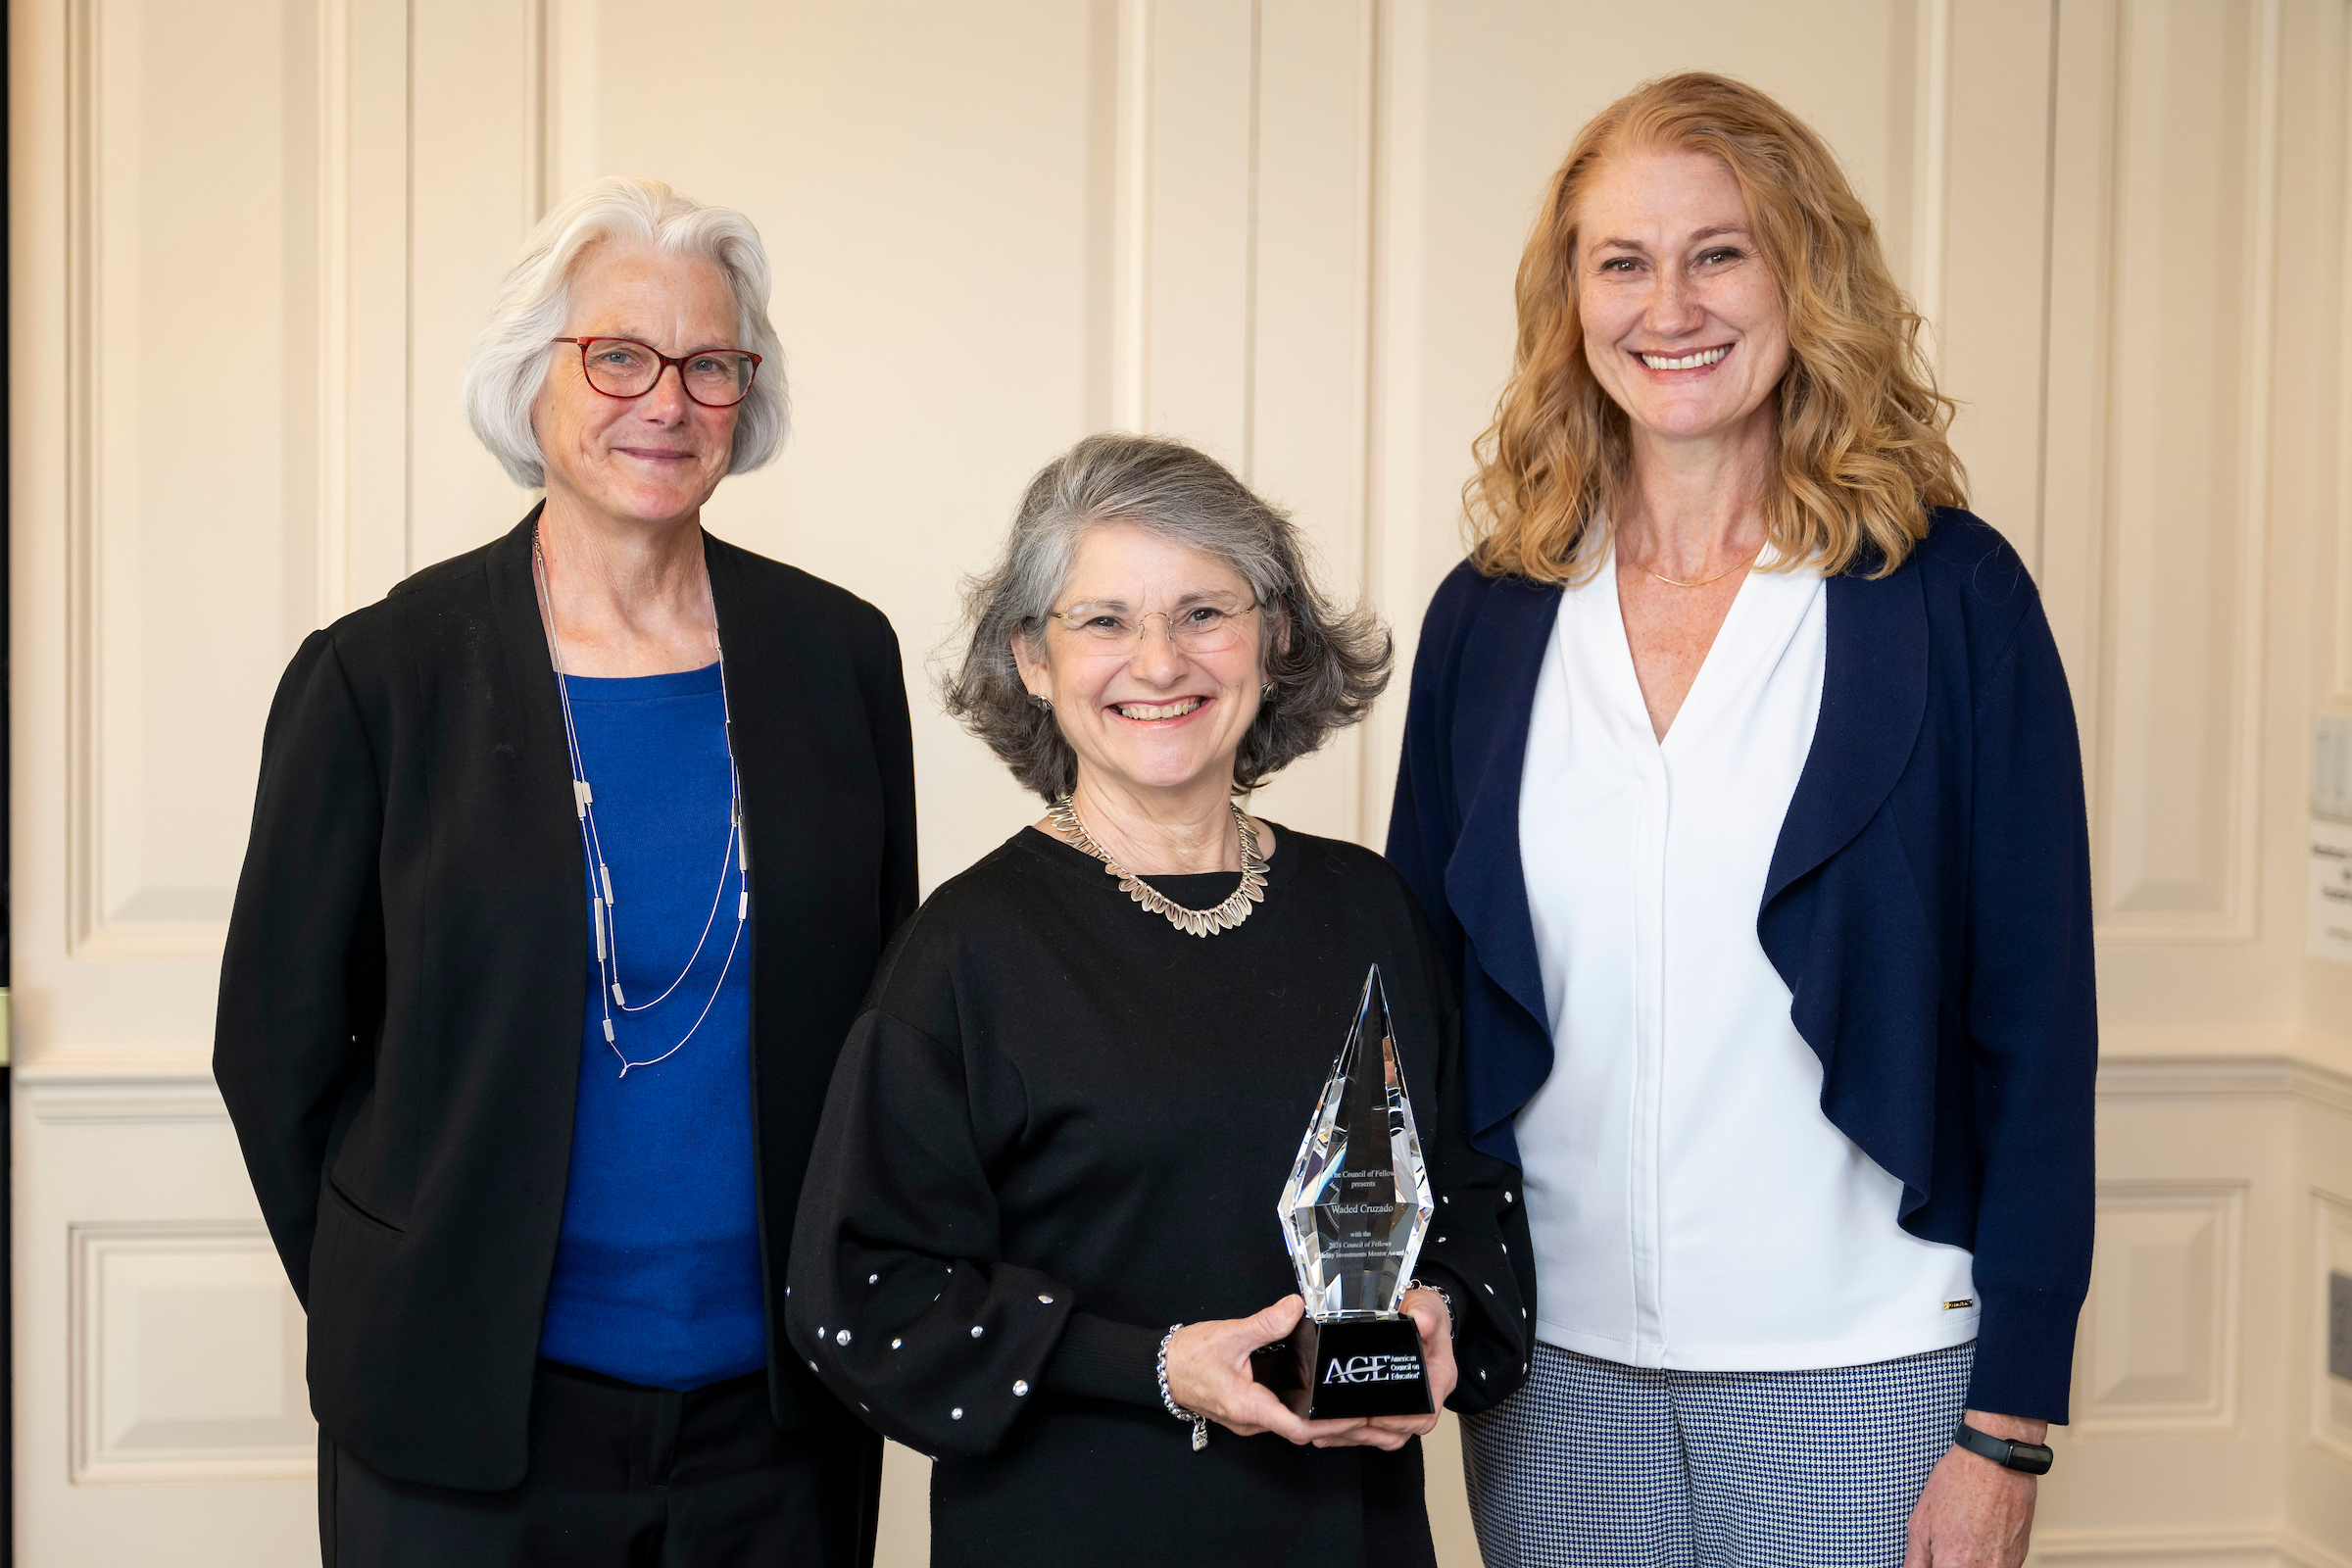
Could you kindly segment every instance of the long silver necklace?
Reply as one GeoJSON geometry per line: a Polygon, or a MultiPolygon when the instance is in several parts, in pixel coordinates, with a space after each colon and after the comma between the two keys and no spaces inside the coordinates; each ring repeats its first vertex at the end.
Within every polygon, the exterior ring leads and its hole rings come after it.
{"type": "Polygon", "coordinates": [[[1072,845],[1102,862],[1106,873],[1118,879],[1120,890],[1150,912],[1163,916],[1179,930],[1203,939],[1239,925],[1249,918],[1253,904],[1264,902],[1266,861],[1258,855],[1255,825],[1238,804],[1228,802],[1239,829],[1242,881],[1233,894],[1212,908],[1198,910],[1180,906],[1120,865],[1093,838],[1078,815],[1071,796],[1065,792],[1053,803],[1049,813],[1055,826],[1072,845]]]}
{"type": "Polygon", "coordinates": [[[712,641],[717,660],[730,790],[728,828],[712,903],[700,937],[677,976],[651,1001],[629,1004],[620,981],[614,890],[594,810],[594,798],[580,748],[560,643],[556,631],[541,541],[535,530],[533,544],[534,581],[559,691],[587,876],[599,974],[603,1037],[620,1062],[620,1075],[666,1060],[684,1047],[707,1019],[724,986],[748,921],[748,858],[742,835],[740,780],[732,751],[731,716],[726,690],[723,650],[713,624],[712,641]],[[676,1042],[659,1055],[632,1061],[615,1035],[614,1008],[624,1016],[653,1010],[678,990],[709,943],[722,901],[731,862],[742,880],[734,930],[721,969],[696,1020],[676,1042]]]}

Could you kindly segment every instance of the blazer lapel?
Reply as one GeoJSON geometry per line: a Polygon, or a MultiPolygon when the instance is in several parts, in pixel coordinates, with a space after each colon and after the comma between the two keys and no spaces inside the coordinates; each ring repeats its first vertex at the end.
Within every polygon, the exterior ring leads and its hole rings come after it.
{"type": "MultiPolygon", "coordinates": [[[[493,694],[493,701],[505,701],[516,716],[517,740],[531,769],[532,786],[570,811],[572,768],[564,739],[563,713],[533,569],[533,545],[543,501],[494,546],[484,564],[498,640],[503,653],[501,674],[508,689],[493,694]]],[[[549,819],[562,825],[561,841],[567,854],[577,852],[571,830],[576,818],[557,815],[549,819]]],[[[585,938],[586,913],[579,914],[585,938]]]]}
{"type": "Polygon", "coordinates": [[[1827,646],[1823,695],[1815,734],[1778,838],[1760,909],[1845,846],[1866,826],[1897,783],[1920,736],[1928,694],[1928,623],[1918,568],[1908,564],[1891,575],[1876,581],[1853,575],[1834,576],[1827,585],[1827,646]]]}
{"type": "Polygon", "coordinates": [[[754,898],[755,1005],[760,1016],[780,1016],[793,1010],[769,991],[787,950],[824,936],[801,924],[827,899],[851,891],[846,864],[827,837],[826,824],[850,832],[842,794],[858,787],[844,769],[837,734],[842,720],[824,707],[827,692],[851,690],[843,651],[811,644],[814,634],[761,579],[749,553],[705,532],[705,555],[723,653],[732,746],[742,790],[743,829],[754,898]]]}
{"type": "Polygon", "coordinates": [[[758,712],[758,724],[736,724],[731,737],[744,799],[746,847],[753,864],[753,887],[761,885],[761,871],[779,873],[783,842],[779,835],[782,823],[819,820],[822,802],[808,797],[806,767],[795,768],[794,759],[808,760],[813,720],[807,710],[803,683],[795,677],[790,643],[796,628],[758,613],[737,548],[705,532],[705,555],[725,666],[729,710],[740,716],[758,712]]]}
{"type": "Polygon", "coordinates": [[[491,638],[489,690],[458,694],[511,715],[494,730],[501,750],[514,746],[514,795],[472,807],[497,810],[510,824],[512,861],[501,868],[475,866],[453,870],[458,881],[491,872],[544,886],[552,896],[527,901],[532,931],[516,933],[519,952],[565,955],[566,958],[524,981],[538,993],[530,1009],[545,1017],[550,1027],[516,1033],[508,1043],[533,1061],[527,1071],[543,1089],[530,1100],[540,1123],[529,1131],[547,1163],[540,1168],[559,1196],[570,1149],[582,1042],[591,920],[564,713],[534,577],[533,545],[543,503],[486,554],[481,568],[490,608],[489,625],[466,633],[491,638]]]}
{"type": "Polygon", "coordinates": [[[1546,641],[1556,622],[1561,590],[1511,577],[1496,582],[1462,653],[1461,670],[1494,673],[1492,681],[1465,680],[1456,688],[1458,765],[1463,791],[1461,828],[1444,875],[1447,903],[1463,927],[1478,965],[1548,1032],[1548,1018],[1521,863],[1519,826],[1521,785],[1532,706],[1546,641]]]}

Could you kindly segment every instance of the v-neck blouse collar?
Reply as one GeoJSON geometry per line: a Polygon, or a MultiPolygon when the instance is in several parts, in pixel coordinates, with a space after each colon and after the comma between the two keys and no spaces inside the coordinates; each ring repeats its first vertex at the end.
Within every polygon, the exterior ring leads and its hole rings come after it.
{"type": "Polygon", "coordinates": [[[1605,622],[1605,683],[1620,719],[1666,758],[1689,747],[1676,739],[1718,721],[1729,697],[1786,652],[1815,598],[1827,590],[1825,578],[1807,569],[1773,570],[1778,555],[1768,545],[1744,577],[1664,738],[1654,738],[1647,708],[1635,667],[1620,596],[1612,542],[1592,577],[1563,590],[1554,634],[1563,655],[1571,654],[1568,640],[1584,616],[1601,617],[1605,622]]]}

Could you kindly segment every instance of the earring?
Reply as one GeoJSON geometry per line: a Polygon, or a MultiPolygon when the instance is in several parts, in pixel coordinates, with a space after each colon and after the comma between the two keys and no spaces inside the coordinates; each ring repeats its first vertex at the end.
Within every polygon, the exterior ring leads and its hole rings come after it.
{"type": "Polygon", "coordinates": [[[1270,700],[1274,697],[1276,690],[1276,684],[1270,680],[1261,685],[1261,700],[1270,700]]]}
{"type": "Polygon", "coordinates": [[[1031,701],[1044,710],[1050,712],[1054,710],[1054,703],[1049,699],[1032,694],[1031,701]]]}

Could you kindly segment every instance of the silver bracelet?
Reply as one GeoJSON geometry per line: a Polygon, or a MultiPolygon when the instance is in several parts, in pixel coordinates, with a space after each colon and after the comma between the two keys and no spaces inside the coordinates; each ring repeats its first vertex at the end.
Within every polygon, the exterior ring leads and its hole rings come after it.
{"type": "Polygon", "coordinates": [[[1450,1293],[1443,1286],[1431,1284],[1416,1278],[1409,1282],[1408,1289],[1427,1289],[1438,1295],[1447,1313],[1449,1343],[1457,1339],[1462,1324],[1450,1293]]]}
{"type": "Polygon", "coordinates": [[[1168,1380],[1167,1357],[1174,1338],[1184,1325],[1180,1323],[1172,1325],[1158,1346],[1156,1360],[1156,1375],[1158,1391],[1168,1412],[1179,1421],[1189,1423],[1192,1428],[1192,1447],[1195,1452],[1204,1449],[1207,1442],[1207,1420],[1178,1404],[1173,1396],[1168,1380]]]}

